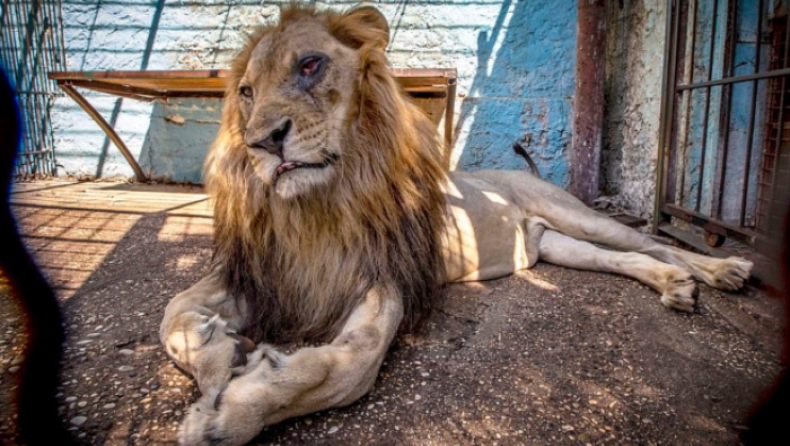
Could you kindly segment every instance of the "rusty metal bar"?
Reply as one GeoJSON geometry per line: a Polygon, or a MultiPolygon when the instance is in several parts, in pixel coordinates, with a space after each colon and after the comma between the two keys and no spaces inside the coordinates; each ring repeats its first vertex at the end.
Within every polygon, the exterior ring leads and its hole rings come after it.
{"type": "Polygon", "coordinates": [[[736,76],[705,82],[681,85],[677,87],[678,91],[682,91],[721,85],[732,84],[751,81],[761,80],[770,78],[790,75],[790,68],[782,68],[784,69],[772,70],[748,75],[736,76]]]}
{"type": "Polygon", "coordinates": [[[127,147],[112,127],[82,95],[75,90],[73,86],[65,84],[60,84],[61,89],[83,108],[84,111],[89,114],[118,148],[135,173],[138,181],[148,181],[148,178],[127,147]]]}
{"type": "MultiPolygon", "coordinates": [[[[700,212],[700,204],[702,197],[702,191],[705,178],[705,171],[709,120],[711,89],[709,85],[706,89],[703,128],[701,147],[699,179],[697,189],[697,194],[695,204],[695,211],[700,212]]],[[[712,17],[712,28],[709,47],[708,74],[708,81],[712,80],[715,43],[718,18],[718,14],[719,0],[715,0],[712,17]]]]}
{"type": "Polygon", "coordinates": [[[733,238],[749,244],[753,243],[757,234],[749,230],[724,223],[702,214],[686,209],[674,204],[668,204],[663,207],[662,212],[702,228],[710,232],[733,238]]]}
{"type": "Polygon", "coordinates": [[[664,63],[662,83],[662,94],[660,107],[659,140],[658,144],[659,152],[657,159],[656,197],[655,197],[652,227],[652,233],[656,234],[662,219],[661,210],[667,199],[669,168],[672,159],[671,154],[672,134],[673,136],[674,111],[677,101],[675,90],[677,75],[677,54],[680,43],[679,34],[679,26],[680,6],[676,0],[667,0],[667,20],[665,26],[665,32],[667,39],[664,55],[664,63]]]}
{"type": "MultiPolygon", "coordinates": [[[[682,151],[684,162],[680,178],[680,189],[679,187],[680,200],[675,197],[675,202],[680,201],[682,204],[686,197],[685,190],[687,171],[685,162],[687,159],[689,130],[691,123],[691,111],[693,107],[693,101],[692,94],[690,91],[686,100],[685,129],[683,136],[682,151]]],[[[694,82],[694,65],[693,61],[696,51],[696,36],[698,17],[698,1],[694,0],[693,4],[691,40],[690,58],[692,59],[690,73],[690,81],[694,82]]],[[[689,174],[692,170],[688,170],[689,174]]]]}
{"type": "Polygon", "coordinates": [[[685,53],[687,46],[687,34],[680,24],[687,23],[689,12],[689,2],[686,0],[677,0],[678,10],[676,17],[677,22],[676,27],[677,41],[675,45],[675,68],[671,94],[674,100],[675,109],[670,117],[671,119],[672,132],[668,141],[669,161],[667,172],[668,177],[667,188],[665,195],[666,201],[670,201],[674,202],[677,196],[679,163],[678,163],[680,148],[682,141],[678,136],[678,131],[681,127],[681,113],[677,113],[683,106],[680,101],[684,98],[682,93],[677,93],[674,88],[685,75],[687,63],[685,53]]]}
{"type": "MultiPolygon", "coordinates": [[[[751,166],[751,160],[753,147],[754,131],[756,116],[756,111],[758,84],[758,79],[752,80],[752,93],[750,109],[750,122],[747,134],[746,158],[744,163],[743,176],[743,182],[741,194],[741,203],[739,215],[739,225],[744,227],[751,166]]],[[[755,55],[754,74],[758,74],[760,67],[762,36],[763,10],[763,0],[758,0],[757,29],[755,44],[755,55]]]]}
{"type": "MultiPolygon", "coordinates": [[[[732,95],[733,85],[734,84],[730,83],[726,85],[726,99],[722,121],[724,123],[723,142],[723,146],[719,153],[719,157],[716,180],[717,185],[714,189],[715,196],[713,202],[715,209],[711,209],[711,216],[720,219],[722,214],[722,203],[724,192],[724,188],[727,171],[727,161],[729,152],[730,134],[730,123],[733,94],[732,95]]],[[[729,14],[731,18],[728,24],[728,41],[729,45],[728,52],[729,57],[727,69],[730,78],[734,71],[737,14],[729,14]]],[[[737,0],[730,1],[730,8],[737,9],[737,0]]]]}
{"type": "Polygon", "coordinates": [[[605,54],[606,25],[605,0],[586,0],[577,3],[577,21],[575,86],[573,106],[572,141],[570,156],[570,178],[569,191],[582,201],[590,205],[597,198],[599,190],[600,156],[602,143],[605,90],[604,86],[605,76],[605,58],[600,56],[605,54]]]}

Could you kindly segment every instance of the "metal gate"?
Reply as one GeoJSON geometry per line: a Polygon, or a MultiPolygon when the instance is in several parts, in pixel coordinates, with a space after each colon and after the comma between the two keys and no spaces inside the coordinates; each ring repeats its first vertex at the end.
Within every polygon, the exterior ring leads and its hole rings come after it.
{"type": "Polygon", "coordinates": [[[789,0],[670,0],[661,127],[656,229],[674,235],[678,232],[670,223],[673,217],[703,228],[708,246],[720,246],[727,236],[767,251],[781,239],[782,223],[790,194],[790,70],[788,60],[790,17],[788,13],[789,0]]]}
{"type": "Polygon", "coordinates": [[[60,94],[54,82],[47,80],[48,71],[63,69],[66,61],[64,47],[61,0],[3,0],[0,16],[0,58],[3,67],[14,84],[22,112],[24,129],[23,148],[17,159],[14,175],[16,180],[51,176],[56,173],[56,165],[50,115],[53,97],[60,94]]]}

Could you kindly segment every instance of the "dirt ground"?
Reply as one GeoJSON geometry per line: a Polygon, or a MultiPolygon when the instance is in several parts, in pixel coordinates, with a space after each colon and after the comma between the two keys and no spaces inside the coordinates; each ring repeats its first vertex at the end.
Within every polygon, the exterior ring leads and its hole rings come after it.
{"type": "MultiPolygon", "coordinates": [[[[535,269],[500,280],[447,287],[445,304],[433,314],[422,335],[400,337],[392,347],[373,391],[351,406],[291,420],[266,428],[255,444],[395,445],[620,444],[736,444],[747,410],[779,370],[781,302],[752,286],[735,295],[701,286],[700,312],[687,315],[663,308],[655,292],[632,280],[605,274],[575,271],[540,263],[535,269]]],[[[168,299],[198,280],[207,271],[210,254],[211,221],[205,197],[195,188],[99,183],[33,183],[17,185],[12,202],[26,240],[62,299],[68,334],[59,397],[62,420],[85,445],[174,444],[179,420],[199,394],[193,382],[173,366],[158,344],[158,326],[168,299]]],[[[18,444],[10,402],[21,358],[22,319],[7,292],[0,290],[0,442],[18,444]]]]}

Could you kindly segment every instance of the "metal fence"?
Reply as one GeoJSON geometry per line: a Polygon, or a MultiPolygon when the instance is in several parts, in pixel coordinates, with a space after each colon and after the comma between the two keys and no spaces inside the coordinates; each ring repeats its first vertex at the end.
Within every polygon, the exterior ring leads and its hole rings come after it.
{"type": "Polygon", "coordinates": [[[674,218],[686,221],[703,228],[709,246],[720,246],[727,236],[759,247],[768,247],[781,237],[781,229],[790,191],[790,110],[788,48],[790,23],[789,0],[671,0],[665,78],[665,100],[663,104],[660,143],[662,155],[659,159],[658,230],[671,233],[670,219],[674,218]]]}
{"type": "Polygon", "coordinates": [[[47,72],[65,68],[66,59],[63,33],[61,0],[3,0],[0,16],[0,60],[9,77],[14,83],[23,117],[24,134],[22,150],[19,154],[14,174],[16,180],[46,177],[56,174],[56,165],[50,113],[54,96],[60,94],[54,82],[47,80],[47,72]]]}

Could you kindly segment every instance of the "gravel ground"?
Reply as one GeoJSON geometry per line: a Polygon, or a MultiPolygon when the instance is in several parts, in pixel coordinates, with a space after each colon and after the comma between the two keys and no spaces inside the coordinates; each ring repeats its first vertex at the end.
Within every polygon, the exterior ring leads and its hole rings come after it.
{"type": "MultiPolygon", "coordinates": [[[[448,286],[445,303],[434,313],[421,335],[400,337],[392,347],[373,391],[350,407],[318,413],[266,428],[255,444],[395,445],[620,444],[727,444],[736,442],[748,409],[779,370],[780,302],[751,286],[737,295],[701,287],[701,311],[692,315],[666,310],[654,292],[634,281],[611,275],[576,271],[540,263],[535,269],[496,281],[448,286]]],[[[158,326],[168,299],[200,278],[207,271],[210,248],[210,220],[174,216],[161,212],[141,213],[134,218],[82,211],[18,208],[19,224],[62,297],[68,333],[59,397],[61,417],[81,443],[88,445],[174,444],[177,427],[188,405],[199,397],[195,384],[167,359],[157,341],[158,326]],[[106,253],[86,242],[78,253],[65,249],[53,258],[53,245],[40,243],[54,227],[79,232],[89,239],[113,230],[119,235],[106,253]],[[75,285],[69,277],[84,277],[75,285]]],[[[19,312],[0,282],[0,443],[18,444],[11,402],[24,335],[19,312]]]]}

